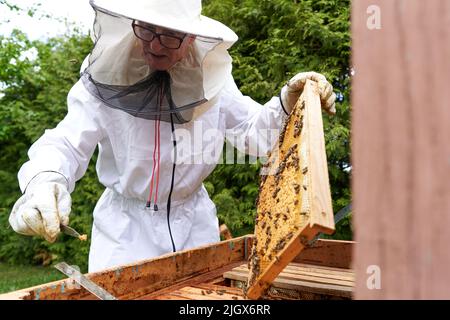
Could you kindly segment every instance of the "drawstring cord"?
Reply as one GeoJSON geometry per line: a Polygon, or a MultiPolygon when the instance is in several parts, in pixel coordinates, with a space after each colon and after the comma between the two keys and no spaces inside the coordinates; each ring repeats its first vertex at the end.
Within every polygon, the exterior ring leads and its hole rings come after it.
{"type": "Polygon", "coordinates": [[[156,174],[156,187],[154,203],[155,203],[154,208],[155,211],[158,211],[157,203],[158,199],[159,182],[160,172],[160,127],[160,120],[158,117],[157,124],[157,130],[158,134],[157,145],[157,158],[158,158],[156,174]]]}
{"type": "MultiPolygon", "coordinates": [[[[153,192],[154,181],[156,176],[154,204],[154,211],[158,211],[157,200],[158,202],[158,194],[160,171],[160,117],[159,115],[155,121],[155,134],[153,155],[152,176],[151,174],[150,190],[148,200],[145,207],[150,209],[153,192]]],[[[174,178],[176,166],[176,158],[177,152],[176,147],[175,130],[173,117],[173,113],[170,113],[171,131],[174,149],[174,160],[172,170],[171,183],[167,203],[167,221],[173,252],[176,252],[176,249],[171,230],[170,221],[171,199],[174,186],[174,178]]],[[[168,76],[165,72],[163,75],[162,73],[161,84],[158,99],[158,105],[161,109],[163,99],[165,84],[167,85],[164,81],[168,81],[168,76]]],[[[167,89],[170,96],[170,87],[168,86],[167,89]]],[[[172,102],[170,98],[169,103],[172,107],[172,102]]]]}
{"type": "MultiPolygon", "coordinates": [[[[153,192],[154,184],[155,186],[154,209],[154,211],[158,211],[157,200],[158,202],[158,196],[160,169],[160,117],[158,116],[154,123],[154,144],[153,157],[152,172],[151,176],[149,196],[146,205],[146,209],[151,207],[153,192]],[[156,178],[156,184],[155,181],[155,176],[156,178]]],[[[161,86],[158,98],[158,105],[161,106],[164,92],[163,88],[161,86]]]]}
{"type": "Polygon", "coordinates": [[[157,124],[155,120],[154,140],[153,160],[152,167],[152,171],[150,185],[150,190],[148,199],[146,204],[146,208],[150,208],[151,206],[152,194],[153,196],[154,177],[156,164],[156,160],[155,155],[156,157],[157,143],[157,124]]]}
{"type": "Polygon", "coordinates": [[[176,146],[177,148],[174,132],[175,128],[174,130],[173,114],[172,113],[170,114],[172,135],[174,150],[174,159],[172,171],[171,184],[169,193],[168,197],[167,208],[167,220],[169,231],[170,236],[172,244],[173,252],[176,252],[176,248],[174,242],[171,231],[170,222],[170,215],[171,201],[171,197],[174,185],[174,178],[176,166],[176,159],[177,151],[176,146]]]}

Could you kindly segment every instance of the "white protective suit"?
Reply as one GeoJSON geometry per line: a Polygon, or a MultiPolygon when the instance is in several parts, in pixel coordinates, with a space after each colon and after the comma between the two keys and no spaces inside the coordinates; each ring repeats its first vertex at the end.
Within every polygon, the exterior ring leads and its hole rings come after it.
{"type": "MultiPolygon", "coordinates": [[[[154,121],[134,117],[125,112],[108,107],[89,93],[80,80],[75,84],[68,95],[68,113],[56,128],[47,131],[29,150],[29,161],[24,164],[18,174],[20,186],[23,192],[32,178],[42,171],[55,171],[65,176],[68,181],[70,193],[74,190],[75,182],[84,175],[91,157],[98,144],[99,154],[96,167],[99,180],[106,188],[95,208],[89,259],[89,273],[114,266],[126,264],[173,252],[172,238],[176,250],[187,249],[219,241],[219,228],[215,205],[210,199],[202,182],[211,173],[219,159],[225,136],[245,142],[239,148],[243,152],[262,155],[269,151],[276,141],[277,135],[273,135],[271,139],[258,138],[258,130],[279,129],[286,115],[277,96],[262,106],[239,91],[230,73],[223,88],[216,97],[201,107],[192,121],[176,125],[176,130],[181,128],[195,137],[194,132],[200,123],[204,132],[210,129],[221,133],[210,136],[206,142],[192,147],[194,155],[211,153],[211,149],[219,150],[214,156],[215,161],[204,161],[200,164],[180,163],[176,165],[169,218],[166,207],[170,189],[173,165],[173,152],[171,124],[167,122],[160,122],[161,152],[158,211],[145,208],[149,187],[149,179],[153,162],[152,153],[154,149],[154,121]]],[[[233,139],[228,139],[233,144],[237,144],[233,139]]]]}

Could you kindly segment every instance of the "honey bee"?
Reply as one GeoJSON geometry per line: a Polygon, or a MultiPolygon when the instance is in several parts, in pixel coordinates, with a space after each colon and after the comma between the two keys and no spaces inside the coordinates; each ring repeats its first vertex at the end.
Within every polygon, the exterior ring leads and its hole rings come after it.
{"type": "Polygon", "coordinates": [[[286,240],[284,239],[280,239],[275,246],[274,251],[278,252],[278,251],[282,250],[285,246],[286,244],[286,240]]]}
{"type": "Polygon", "coordinates": [[[303,115],[300,120],[301,121],[297,120],[294,123],[294,131],[293,135],[295,139],[296,138],[301,134],[301,132],[303,126],[302,119],[303,115]]]}
{"type": "Polygon", "coordinates": [[[280,187],[276,187],[276,188],[273,193],[272,195],[272,199],[273,197],[275,199],[277,195],[280,190],[280,187]]]}
{"type": "Polygon", "coordinates": [[[270,237],[267,237],[266,240],[264,250],[267,250],[270,242],[270,237]]]}
{"type": "Polygon", "coordinates": [[[300,239],[301,244],[305,246],[309,245],[308,244],[308,240],[306,236],[301,236],[300,239]]]}
{"type": "Polygon", "coordinates": [[[266,232],[267,236],[271,236],[271,228],[269,225],[266,230],[266,232]]]}
{"type": "Polygon", "coordinates": [[[225,292],[225,290],[218,290],[215,292],[219,295],[223,295],[225,292]]]}
{"type": "Polygon", "coordinates": [[[282,144],[284,140],[286,131],[288,126],[288,122],[290,121],[285,121],[285,124],[284,122],[282,130],[279,136],[279,146],[281,149],[282,144]]]}
{"type": "Polygon", "coordinates": [[[286,240],[288,241],[292,238],[293,234],[294,233],[290,232],[286,235],[286,240]]]}

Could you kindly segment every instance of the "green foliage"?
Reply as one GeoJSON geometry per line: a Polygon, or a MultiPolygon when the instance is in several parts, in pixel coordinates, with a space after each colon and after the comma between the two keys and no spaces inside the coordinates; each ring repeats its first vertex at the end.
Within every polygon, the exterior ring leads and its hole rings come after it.
{"type": "MultiPolygon", "coordinates": [[[[349,116],[349,50],[350,46],[349,25],[350,0],[270,0],[204,0],[204,14],[227,24],[241,37],[230,52],[234,60],[234,77],[242,92],[263,103],[278,93],[282,85],[297,72],[313,70],[323,73],[344,96],[344,102],[337,105],[337,114],[332,119],[324,115],[324,123],[334,210],[338,210],[350,203],[349,158],[350,121],[349,116]]],[[[27,150],[34,141],[43,134],[45,129],[54,127],[67,114],[66,99],[68,91],[77,80],[81,62],[92,46],[91,39],[75,31],[62,37],[56,37],[45,42],[28,40],[24,34],[17,30],[9,37],[0,36],[0,260],[15,264],[48,264],[63,260],[81,267],[81,271],[86,271],[89,241],[84,242],[62,235],[52,245],[41,239],[17,235],[9,226],[8,217],[14,203],[20,196],[16,173],[27,158],[27,150]]],[[[255,202],[258,192],[260,163],[255,164],[219,165],[204,183],[217,207],[220,221],[227,224],[235,236],[253,232],[255,213],[255,202]]],[[[70,224],[81,233],[86,233],[90,236],[93,208],[103,189],[97,181],[94,165],[95,155],[84,178],[79,182],[72,196],[73,204],[70,224]]],[[[345,219],[339,226],[334,238],[348,239],[352,237],[350,219],[345,219]]],[[[7,1],[0,0],[0,5],[8,5],[7,1]]]]}
{"type": "MultiPolygon", "coordinates": [[[[0,149],[0,226],[0,259],[12,263],[34,263],[48,264],[55,260],[64,259],[77,264],[85,269],[87,264],[88,243],[83,243],[75,239],[68,239],[63,234],[57,242],[50,244],[41,239],[35,239],[15,234],[7,221],[11,208],[20,195],[17,179],[17,173],[20,167],[27,159],[27,151],[30,145],[42,135],[45,129],[54,127],[65,115],[67,111],[66,100],[68,91],[77,80],[82,59],[90,51],[92,44],[88,37],[75,32],[62,37],[50,39],[46,42],[28,40],[22,32],[15,30],[10,37],[0,37],[0,149]]],[[[74,212],[71,216],[71,225],[85,233],[89,233],[92,221],[91,212],[101,190],[92,165],[73,194],[74,212]]]]}
{"type": "MultiPolygon", "coordinates": [[[[324,116],[324,127],[334,211],[336,212],[351,202],[349,170],[350,128],[349,99],[350,15],[350,0],[275,0],[209,0],[204,2],[204,14],[220,21],[227,25],[237,33],[239,40],[230,50],[234,63],[233,75],[242,92],[261,103],[268,101],[272,96],[277,95],[282,86],[292,76],[301,71],[316,71],[325,75],[339,92],[344,96],[344,102],[336,104],[337,114],[333,117],[324,116]]],[[[236,236],[253,230],[255,210],[254,202],[257,193],[259,167],[254,165],[234,165],[224,164],[218,166],[207,181],[212,185],[214,190],[211,195],[218,208],[219,219],[227,225],[236,236]]],[[[348,218],[345,222],[338,224],[334,239],[352,239],[352,233],[348,218]]]]}
{"type": "Polygon", "coordinates": [[[220,222],[226,224],[234,236],[253,233],[253,227],[256,214],[255,200],[258,194],[258,186],[257,182],[260,164],[223,164],[216,167],[216,168],[208,178],[206,184],[213,186],[214,191],[212,192],[208,189],[210,195],[216,206],[220,222]]]}
{"type": "Polygon", "coordinates": [[[0,5],[6,6],[9,10],[14,11],[19,11],[22,9],[20,8],[16,5],[11,4],[9,1],[4,0],[0,0],[0,5]]]}
{"type": "Polygon", "coordinates": [[[65,276],[57,270],[53,268],[38,266],[23,266],[11,265],[0,263],[0,274],[2,275],[0,278],[0,294],[34,286],[49,282],[63,279],[65,276]]]}

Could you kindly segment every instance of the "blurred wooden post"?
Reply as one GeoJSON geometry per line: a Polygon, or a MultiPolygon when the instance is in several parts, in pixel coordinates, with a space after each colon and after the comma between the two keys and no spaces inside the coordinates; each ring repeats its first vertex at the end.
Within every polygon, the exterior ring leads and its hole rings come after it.
{"type": "Polygon", "coordinates": [[[224,224],[220,225],[220,235],[224,237],[225,240],[228,240],[233,238],[231,233],[226,225],[227,224],[224,224]]]}
{"type": "Polygon", "coordinates": [[[354,261],[357,281],[355,299],[450,299],[450,59],[450,0],[360,0],[352,2],[353,67],[355,72],[352,89],[352,146],[354,218],[356,247],[354,261]],[[376,15],[379,8],[381,29],[376,29],[376,15]]]}

